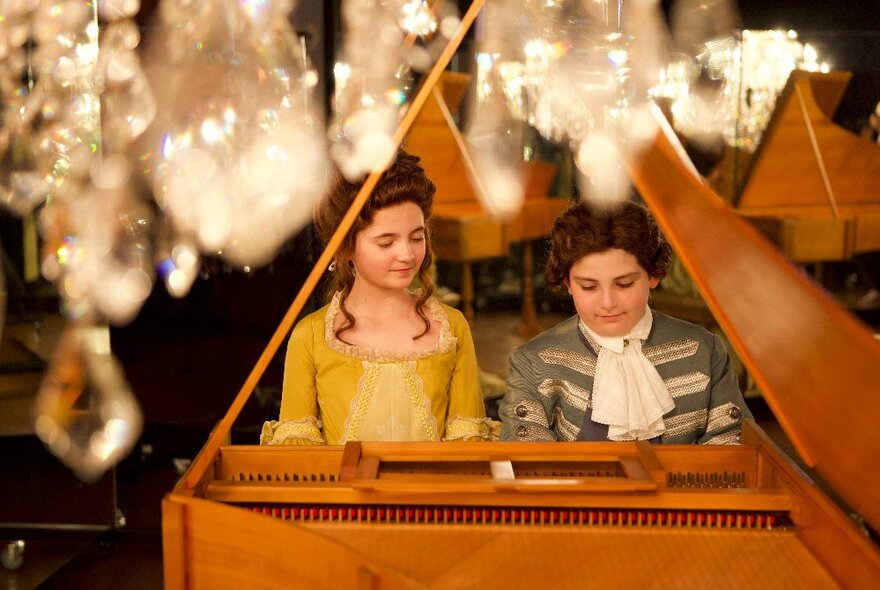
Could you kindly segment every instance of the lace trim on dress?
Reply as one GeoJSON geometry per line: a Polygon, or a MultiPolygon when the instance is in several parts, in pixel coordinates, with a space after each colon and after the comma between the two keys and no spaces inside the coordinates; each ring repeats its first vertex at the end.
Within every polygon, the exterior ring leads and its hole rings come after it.
{"type": "MultiPolygon", "coordinates": [[[[352,398],[349,411],[343,426],[343,434],[338,443],[343,444],[353,437],[356,437],[360,429],[360,424],[370,398],[375,388],[378,371],[376,365],[364,361],[363,365],[364,371],[359,380],[357,386],[357,394],[352,398]]],[[[328,310],[327,317],[331,317],[332,303],[331,310],[328,310]]],[[[329,325],[332,327],[332,321],[329,325]]],[[[328,325],[325,321],[325,326],[328,325]]]]}
{"type": "Polygon", "coordinates": [[[416,364],[413,360],[404,364],[405,379],[411,402],[417,409],[418,415],[424,438],[424,440],[433,441],[439,440],[437,421],[431,410],[431,400],[425,395],[423,382],[416,370],[416,364]]]}
{"type": "Polygon", "coordinates": [[[313,416],[307,416],[299,420],[265,421],[261,430],[260,445],[306,445],[327,444],[321,433],[321,422],[313,416]]]}
{"type": "Polygon", "coordinates": [[[437,321],[440,327],[437,347],[432,350],[409,352],[402,352],[374,349],[348,344],[338,339],[334,332],[334,321],[336,316],[340,311],[340,295],[338,291],[333,297],[324,318],[325,339],[329,347],[336,352],[348,356],[375,362],[385,362],[415,360],[445,353],[453,349],[457,343],[457,339],[452,333],[449,323],[449,319],[438,301],[432,298],[426,302],[425,307],[429,317],[437,321]]]}
{"type": "MultiPolygon", "coordinates": [[[[366,409],[372,397],[375,393],[378,370],[377,364],[369,361],[363,361],[364,372],[358,383],[356,396],[352,400],[349,413],[344,424],[343,435],[337,444],[343,444],[349,440],[355,440],[359,437],[361,425],[366,409]]],[[[416,371],[415,361],[405,361],[401,366],[408,395],[412,404],[417,410],[424,438],[421,440],[434,441],[438,440],[438,430],[436,420],[431,411],[431,402],[424,393],[423,384],[421,378],[416,371]]]]}
{"type": "Polygon", "coordinates": [[[458,416],[447,423],[445,436],[443,438],[444,441],[474,441],[478,440],[487,441],[497,441],[499,438],[501,423],[488,418],[465,418],[458,416]]]}

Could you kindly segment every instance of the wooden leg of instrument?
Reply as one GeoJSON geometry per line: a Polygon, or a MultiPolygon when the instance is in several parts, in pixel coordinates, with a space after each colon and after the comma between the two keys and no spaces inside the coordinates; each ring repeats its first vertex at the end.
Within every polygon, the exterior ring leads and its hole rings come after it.
{"type": "Polygon", "coordinates": [[[519,336],[528,340],[540,333],[541,327],[537,319],[537,314],[534,299],[534,280],[533,273],[534,265],[532,247],[531,242],[527,241],[523,243],[523,266],[521,319],[519,324],[515,327],[515,333],[519,336]]]}
{"type": "Polygon", "coordinates": [[[820,285],[824,285],[825,277],[825,268],[822,262],[817,262],[812,265],[812,273],[814,278],[820,285]]]}
{"type": "Polygon", "coordinates": [[[462,312],[469,324],[473,325],[474,313],[473,303],[474,299],[474,290],[471,261],[462,261],[462,268],[461,292],[462,300],[462,312]]]}

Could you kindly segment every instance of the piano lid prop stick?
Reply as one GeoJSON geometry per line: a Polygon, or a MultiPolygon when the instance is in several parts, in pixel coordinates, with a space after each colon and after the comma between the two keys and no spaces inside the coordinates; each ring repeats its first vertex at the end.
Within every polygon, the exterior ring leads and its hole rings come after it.
{"type": "Polygon", "coordinates": [[[839,212],[833,190],[827,172],[821,152],[819,148],[811,120],[807,111],[804,99],[800,88],[800,84],[796,82],[794,85],[800,107],[810,140],[812,149],[817,161],[826,193],[833,215],[834,219],[839,219],[839,212]]]}
{"type": "Polygon", "coordinates": [[[435,86],[432,90],[437,104],[461,154],[473,186],[483,203],[487,202],[487,192],[477,171],[472,159],[466,142],[462,136],[452,114],[438,89],[435,86]]]}
{"type": "MultiPolygon", "coordinates": [[[[199,482],[231,429],[234,422],[299,315],[302,309],[372,191],[378,182],[382,172],[370,172],[350,208],[326,246],[260,357],[224,416],[212,432],[208,441],[176,488],[191,488],[199,482]]],[[[393,137],[394,145],[399,145],[408,132],[430,93],[461,43],[483,5],[485,0],[474,0],[462,19],[455,33],[450,39],[404,115],[393,137]]]]}

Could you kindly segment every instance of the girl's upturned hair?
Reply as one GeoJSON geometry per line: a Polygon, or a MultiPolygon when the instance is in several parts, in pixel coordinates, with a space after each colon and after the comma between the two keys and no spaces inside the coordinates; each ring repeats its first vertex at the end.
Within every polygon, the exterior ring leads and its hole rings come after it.
{"type": "MultiPolygon", "coordinates": [[[[430,220],[435,187],[419,163],[419,158],[399,149],[394,161],[382,175],[339,247],[334,257],[334,268],[327,298],[331,298],[336,292],[340,292],[340,309],[346,321],[335,332],[336,337],[343,341],[341,334],[355,327],[356,319],[344,305],[354,285],[355,273],[352,263],[357,235],[372,223],[377,212],[388,207],[410,202],[419,207],[425,217],[425,229],[426,254],[418,271],[418,279],[421,289],[416,305],[416,312],[425,324],[425,330],[413,339],[422,337],[429,332],[431,324],[424,307],[436,288],[430,273],[433,258],[430,236],[430,220]]],[[[353,202],[364,181],[350,182],[337,170],[328,192],[317,205],[314,214],[314,223],[318,236],[326,246],[353,202]]]]}
{"type": "Polygon", "coordinates": [[[545,270],[546,284],[550,287],[559,288],[563,287],[573,265],[585,256],[614,249],[621,249],[633,255],[651,278],[662,279],[666,274],[671,258],[672,250],[647,208],[632,201],[626,201],[618,206],[607,208],[592,207],[584,202],[575,203],[556,220],[551,231],[549,257],[545,270]]]}

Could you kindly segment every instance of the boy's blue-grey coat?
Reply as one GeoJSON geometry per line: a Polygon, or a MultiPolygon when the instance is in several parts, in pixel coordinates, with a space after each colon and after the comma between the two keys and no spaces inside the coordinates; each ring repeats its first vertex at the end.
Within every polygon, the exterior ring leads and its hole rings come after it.
{"type": "MultiPolygon", "coordinates": [[[[663,416],[667,431],[661,437],[664,444],[738,444],[740,437],[742,419],[752,417],[745,404],[727,352],[720,338],[701,327],[652,310],[653,322],[651,331],[641,349],[658,371],[675,403],[675,408],[663,416]]],[[[580,329],[575,315],[536,337],[511,353],[506,395],[501,402],[502,440],[523,441],[577,441],[585,413],[592,408],[592,389],[597,359],[597,345],[589,341],[580,329]]]]}

